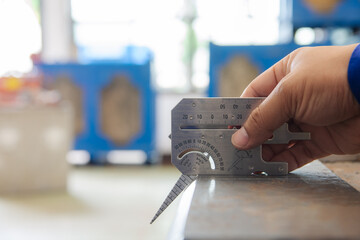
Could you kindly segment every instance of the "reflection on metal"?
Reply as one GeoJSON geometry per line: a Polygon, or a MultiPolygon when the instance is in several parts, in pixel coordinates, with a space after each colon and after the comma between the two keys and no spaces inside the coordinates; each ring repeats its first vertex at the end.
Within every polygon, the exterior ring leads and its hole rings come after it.
{"type": "Polygon", "coordinates": [[[215,179],[212,179],[211,178],[209,187],[208,192],[210,197],[213,197],[215,190],[216,186],[216,182],[215,179]]]}
{"type": "Polygon", "coordinates": [[[314,11],[321,14],[328,14],[332,12],[336,7],[341,0],[304,0],[307,5],[314,11]]]}
{"type": "Polygon", "coordinates": [[[51,87],[59,92],[64,100],[69,101],[72,106],[74,110],[74,128],[75,134],[77,134],[81,133],[84,129],[84,123],[83,104],[82,100],[83,98],[81,89],[74,84],[68,76],[64,75],[60,75],[55,81],[52,85],[51,87]]]}
{"type": "Polygon", "coordinates": [[[141,127],[140,104],[140,96],[137,88],[134,87],[125,76],[119,76],[114,77],[112,81],[102,90],[101,97],[101,128],[104,134],[117,145],[126,145],[135,135],[139,133],[141,127]]]}
{"type": "Polygon", "coordinates": [[[225,65],[221,71],[220,76],[219,89],[219,93],[221,97],[239,97],[244,90],[247,86],[259,73],[259,71],[257,67],[249,61],[246,57],[242,56],[236,56],[230,60],[228,64],[225,65]]]}

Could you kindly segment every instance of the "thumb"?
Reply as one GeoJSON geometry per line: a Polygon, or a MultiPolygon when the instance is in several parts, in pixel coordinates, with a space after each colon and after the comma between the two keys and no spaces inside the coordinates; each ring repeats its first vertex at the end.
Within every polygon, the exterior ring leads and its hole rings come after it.
{"type": "Polygon", "coordinates": [[[279,84],[271,93],[258,107],[253,110],[244,124],[238,131],[233,134],[231,141],[234,146],[239,149],[249,149],[258,146],[271,137],[274,131],[290,119],[290,99],[285,98],[291,94],[284,94],[285,89],[281,88],[283,84],[279,84]]]}

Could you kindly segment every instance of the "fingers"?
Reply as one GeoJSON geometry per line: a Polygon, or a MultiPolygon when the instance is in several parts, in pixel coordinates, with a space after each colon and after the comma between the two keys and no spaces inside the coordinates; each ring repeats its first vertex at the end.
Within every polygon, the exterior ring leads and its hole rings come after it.
{"type": "Polygon", "coordinates": [[[282,78],[286,75],[288,62],[290,58],[290,54],[284,58],[268,69],[253,80],[244,91],[241,96],[242,97],[264,97],[268,96],[277,85],[282,78]]]}
{"type": "Polygon", "coordinates": [[[232,136],[232,142],[234,146],[240,149],[248,149],[260,144],[270,137],[275,129],[281,126],[286,121],[289,119],[288,112],[284,110],[285,106],[284,101],[280,95],[281,91],[274,91],[274,89],[279,88],[279,82],[287,77],[288,65],[291,54],[290,54],[271,67],[252,81],[240,97],[261,97],[268,96],[266,100],[258,107],[253,111],[246,122],[243,127],[232,136]]]}
{"type": "Polygon", "coordinates": [[[242,127],[238,131],[233,134],[232,138],[232,142],[235,147],[239,149],[249,149],[259,145],[271,137],[275,129],[279,128],[282,124],[286,122],[291,118],[292,114],[291,99],[286,99],[290,96],[287,92],[291,91],[290,87],[283,83],[277,85],[275,89],[258,107],[253,110],[248,118],[242,127]]]}
{"type": "Polygon", "coordinates": [[[262,157],[264,161],[269,161],[276,155],[280,153],[289,148],[289,145],[287,144],[263,144],[262,147],[262,157]]]}
{"type": "Polygon", "coordinates": [[[288,171],[290,172],[296,169],[301,167],[306,164],[314,160],[324,156],[329,155],[328,154],[324,152],[317,146],[312,142],[310,141],[302,141],[297,143],[292,147],[281,152],[270,159],[270,162],[287,162],[288,164],[288,171]]]}

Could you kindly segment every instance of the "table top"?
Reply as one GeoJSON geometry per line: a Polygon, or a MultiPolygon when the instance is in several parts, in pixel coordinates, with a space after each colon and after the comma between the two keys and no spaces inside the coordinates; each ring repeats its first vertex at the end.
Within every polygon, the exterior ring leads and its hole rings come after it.
{"type": "Polygon", "coordinates": [[[317,160],[299,169],[287,176],[277,177],[201,177],[197,180],[192,199],[188,198],[181,201],[191,201],[189,210],[183,228],[183,238],[190,239],[289,239],[360,239],[360,193],[338,177],[317,160]]]}

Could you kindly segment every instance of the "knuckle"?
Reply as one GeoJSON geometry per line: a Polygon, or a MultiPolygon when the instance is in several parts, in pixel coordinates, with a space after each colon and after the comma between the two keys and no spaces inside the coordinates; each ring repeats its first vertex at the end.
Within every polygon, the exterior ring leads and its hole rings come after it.
{"type": "Polygon", "coordinates": [[[258,107],[254,109],[250,116],[253,123],[257,128],[260,128],[264,123],[264,121],[261,110],[260,111],[260,107],[258,107]]]}
{"type": "MultiPolygon", "coordinates": [[[[314,160],[315,158],[314,154],[308,147],[304,146],[303,147],[302,149],[304,154],[307,159],[314,160]]],[[[305,165],[305,163],[304,163],[300,166],[305,165]]]]}
{"type": "Polygon", "coordinates": [[[258,131],[255,132],[259,132],[259,130],[263,133],[267,133],[270,135],[272,134],[272,130],[267,128],[267,122],[264,116],[261,106],[256,107],[250,116],[252,125],[253,125],[252,127],[258,131]]]}
{"type": "Polygon", "coordinates": [[[294,84],[290,81],[288,80],[284,80],[286,81],[281,81],[276,88],[275,92],[274,92],[281,101],[280,103],[283,111],[281,112],[287,116],[287,118],[291,118],[295,113],[297,106],[297,97],[298,91],[296,91],[293,87],[294,84]]]}
{"type": "Polygon", "coordinates": [[[276,88],[275,94],[282,96],[280,97],[286,98],[288,95],[290,88],[290,81],[286,80],[282,80],[284,81],[280,81],[276,88]]]}

